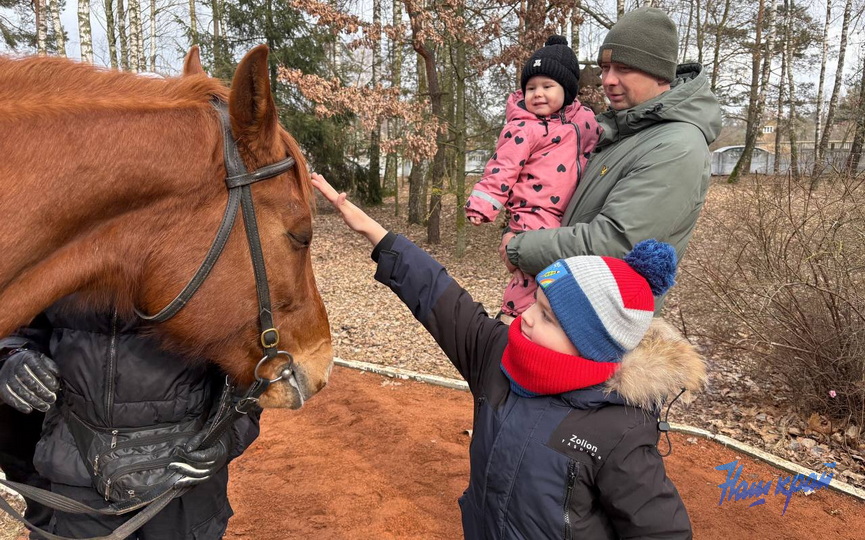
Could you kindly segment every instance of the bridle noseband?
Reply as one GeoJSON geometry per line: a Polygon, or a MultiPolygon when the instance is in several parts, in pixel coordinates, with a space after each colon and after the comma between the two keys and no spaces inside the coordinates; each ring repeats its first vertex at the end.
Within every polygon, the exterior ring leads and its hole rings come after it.
{"type": "Polygon", "coordinates": [[[277,176],[296,166],[292,156],[249,173],[241,157],[232,130],[227,106],[223,101],[215,100],[211,103],[218,113],[224,140],[224,157],[227,174],[225,181],[228,191],[228,202],[216,236],[198,270],[179,294],[166,306],[155,315],[147,315],[136,309],[136,314],[144,320],[157,323],[166,321],[176,314],[186,305],[206,279],[221,255],[232,230],[239,206],[242,214],[251,255],[259,308],[260,344],[265,354],[254,369],[255,381],[241,401],[256,401],[270,384],[288,378],[296,386],[292,373],[293,357],[289,352],[278,349],[280,335],[274,325],[269,288],[250,185],[277,176]],[[287,356],[289,365],[274,379],[263,378],[259,372],[262,365],[278,356],[287,356]]]}

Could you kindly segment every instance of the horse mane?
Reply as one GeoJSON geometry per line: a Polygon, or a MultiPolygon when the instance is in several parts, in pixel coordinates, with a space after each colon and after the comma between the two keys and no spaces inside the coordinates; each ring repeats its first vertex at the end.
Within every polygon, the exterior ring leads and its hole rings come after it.
{"type": "MultiPolygon", "coordinates": [[[[220,81],[203,74],[163,79],[140,76],[132,73],[106,69],[64,58],[46,57],[31,57],[16,59],[0,56],[0,118],[12,121],[17,121],[48,116],[61,116],[100,111],[118,111],[141,112],[186,109],[204,109],[210,106],[210,101],[215,97],[227,102],[230,90],[220,81]]],[[[314,209],[312,186],[303,153],[294,138],[280,126],[279,135],[288,152],[297,162],[298,183],[303,199],[314,209]]]]}
{"type": "Polygon", "coordinates": [[[20,59],[0,58],[0,116],[13,120],[55,115],[64,115],[101,110],[126,111],[152,111],[169,109],[206,107],[213,96],[227,100],[229,91],[220,81],[203,75],[199,76],[159,79],[144,77],[131,73],[105,69],[63,58],[43,57],[31,57],[20,59]]]}

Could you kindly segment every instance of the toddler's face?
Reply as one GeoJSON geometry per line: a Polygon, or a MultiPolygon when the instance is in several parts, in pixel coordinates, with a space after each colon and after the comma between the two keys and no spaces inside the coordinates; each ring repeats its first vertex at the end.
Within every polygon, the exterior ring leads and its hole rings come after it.
{"type": "Polygon", "coordinates": [[[536,292],[536,303],[522,313],[522,332],[525,337],[536,344],[560,353],[572,355],[579,355],[578,351],[559,324],[545,295],[539,287],[536,292]]]}
{"type": "Polygon", "coordinates": [[[525,94],[525,102],[527,110],[532,113],[539,116],[548,116],[557,112],[561,109],[564,103],[564,90],[562,86],[554,80],[546,76],[538,75],[529,79],[526,85],[525,94]]]}

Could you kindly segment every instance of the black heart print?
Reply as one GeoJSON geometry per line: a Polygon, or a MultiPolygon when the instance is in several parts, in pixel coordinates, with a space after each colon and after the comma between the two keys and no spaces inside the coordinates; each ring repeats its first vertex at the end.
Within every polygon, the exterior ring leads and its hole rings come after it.
{"type": "Polygon", "coordinates": [[[500,172],[500,169],[496,167],[497,168],[493,168],[491,171],[492,174],[496,174],[496,173],[500,172]]]}
{"type": "Polygon", "coordinates": [[[525,207],[527,203],[525,200],[521,200],[519,204],[520,207],[525,207]]]}
{"type": "Polygon", "coordinates": [[[561,141],[561,136],[557,136],[552,139],[552,142],[557,144],[558,143],[561,141]]]}
{"type": "Polygon", "coordinates": [[[524,140],[524,139],[518,136],[514,139],[516,143],[516,144],[520,144],[525,141],[524,140]]]}
{"type": "Polygon", "coordinates": [[[542,187],[542,185],[540,184],[535,184],[531,187],[537,192],[541,191],[542,187]]]}
{"type": "Polygon", "coordinates": [[[504,136],[504,138],[511,138],[513,136],[511,132],[509,130],[504,136]]]}
{"type": "Polygon", "coordinates": [[[513,217],[514,221],[517,222],[520,220],[520,214],[514,214],[513,217]]]}
{"type": "Polygon", "coordinates": [[[507,192],[509,188],[508,187],[506,184],[501,184],[501,186],[500,187],[502,192],[507,192]]]}
{"type": "Polygon", "coordinates": [[[559,196],[551,196],[550,199],[553,204],[557,204],[559,202],[560,198],[559,196]]]}
{"type": "Polygon", "coordinates": [[[560,172],[566,172],[566,167],[562,164],[561,164],[557,167],[557,171],[560,172]]]}

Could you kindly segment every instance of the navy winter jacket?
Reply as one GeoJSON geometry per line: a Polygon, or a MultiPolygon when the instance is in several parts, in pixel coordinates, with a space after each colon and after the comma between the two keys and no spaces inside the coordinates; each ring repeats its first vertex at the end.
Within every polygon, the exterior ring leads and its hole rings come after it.
{"type": "Polygon", "coordinates": [[[427,329],[465,379],[474,397],[474,428],[470,450],[471,474],[468,488],[459,500],[466,539],[517,539],[692,538],[689,518],[678,492],[665,473],[663,462],[656,447],[659,437],[657,410],[667,395],[705,376],[703,360],[667,326],[654,326],[646,339],[655,342],[652,350],[654,375],[631,368],[646,363],[639,356],[642,345],[629,354],[607,388],[596,387],[572,391],[561,395],[525,398],[510,391],[509,382],[499,367],[507,339],[508,326],[492,318],[429,255],[403,237],[389,233],[373,250],[373,258],[378,264],[375,278],[392,289],[427,329]]]}
{"type": "MultiPolygon", "coordinates": [[[[34,459],[37,470],[51,482],[89,488],[92,480],[64,415],[70,413],[98,428],[143,429],[180,423],[198,418],[206,420],[214,402],[219,399],[224,377],[218,368],[203,361],[192,361],[162,349],[154,338],[147,336],[145,327],[137,320],[124,320],[115,313],[82,312],[67,299],[50,307],[28,326],[0,341],[0,354],[22,347],[38,350],[55,360],[60,371],[61,391],[58,402],[47,414],[34,459]]],[[[259,410],[237,420],[232,429],[233,446],[229,450],[230,460],[238,456],[259,434],[259,410]]]]}

